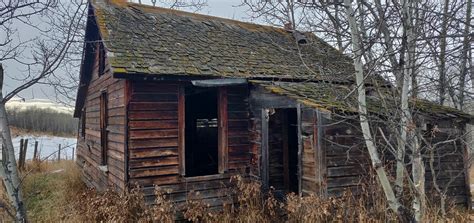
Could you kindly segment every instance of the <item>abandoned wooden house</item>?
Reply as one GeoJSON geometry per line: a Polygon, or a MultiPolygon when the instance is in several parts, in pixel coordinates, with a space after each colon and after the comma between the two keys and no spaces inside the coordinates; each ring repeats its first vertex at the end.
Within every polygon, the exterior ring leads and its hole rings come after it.
{"type": "MultiPolygon", "coordinates": [[[[278,191],[293,192],[302,195],[313,193],[323,196],[337,195],[348,189],[357,190],[363,177],[370,171],[368,159],[357,123],[357,102],[351,91],[354,87],[352,59],[311,34],[192,13],[130,3],[119,4],[97,1],[89,6],[80,82],[74,115],[81,119],[78,135],[77,164],[81,167],[86,184],[101,190],[110,187],[122,190],[137,184],[145,188],[146,198],[151,199],[150,189],[157,185],[170,190],[170,197],[177,203],[186,201],[189,191],[199,191],[203,201],[217,207],[227,201],[220,189],[229,185],[229,177],[239,174],[260,181],[264,188],[273,187],[278,191]]],[[[412,106],[423,119],[428,141],[454,139],[435,150],[434,168],[426,168],[428,181],[436,177],[440,186],[446,189],[449,196],[458,203],[466,203],[468,198],[465,168],[465,146],[462,140],[463,126],[473,118],[458,111],[420,100],[412,101],[412,106]]],[[[374,90],[370,97],[370,111],[376,114],[382,103],[374,90]]],[[[389,89],[391,85],[376,79],[381,88],[389,89]]],[[[380,121],[391,118],[380,114],[380,121]]],[[[432,190],[432,184],[426,183],[428,190],[432,190]]]]}

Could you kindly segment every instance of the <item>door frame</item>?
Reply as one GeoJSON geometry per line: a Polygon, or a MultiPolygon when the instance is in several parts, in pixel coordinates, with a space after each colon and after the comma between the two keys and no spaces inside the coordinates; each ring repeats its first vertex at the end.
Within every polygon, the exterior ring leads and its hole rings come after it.
{"type": "Polygon", "coordinates": [[[273,107],[261,108],[261,153],[262,157],[261,166],[261,171],[262,185],[264,189],[268,190],[270,185],[269,184],[269,146],[268,142],[269,136],[269,112],[270,109],[296,109],[297,119],[297,125],[298,149],[297,154],[298,158],[297,162],[298,184],[298,193],[300,197],[302,194],[302,148],[301,125],[301,105],[298,103],[295,108],[294,106],[288,107],[287,106],[281,107],[273,107]]]}

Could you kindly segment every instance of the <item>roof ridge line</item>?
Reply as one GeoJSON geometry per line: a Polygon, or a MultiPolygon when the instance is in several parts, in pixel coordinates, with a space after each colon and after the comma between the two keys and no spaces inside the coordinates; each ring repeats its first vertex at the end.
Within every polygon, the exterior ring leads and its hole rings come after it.
{"type": "Polygon", "coordinates": [[[290,32],[292,32],[287,30],[282,27],[273,26],[271,25],[261,24],[245,21],[216,16],[186,11],[174,9],[155,6],[154,6],[132,2],[128,2],[127,5],[136,9],[144,8],[154,10],[159,10],[163,12],[174,13],[178,14],[181,16],[188,16],[192,18],[199,19],[207,19],[215,21],[228,22],[236,23],[246,25],[251,25],[261,27],[265,27],[282,31],[290,33],[290,32]]]}

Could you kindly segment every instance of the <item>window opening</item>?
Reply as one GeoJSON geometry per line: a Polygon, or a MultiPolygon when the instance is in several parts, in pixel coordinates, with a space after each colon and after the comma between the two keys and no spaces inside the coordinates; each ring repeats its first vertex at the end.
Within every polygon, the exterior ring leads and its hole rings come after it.
{"type": "Polygon", "coordinates": [[[82,112],[81,119],[81,137],[84,138],[85,138],[85,134],[86,122],[86,109],[84,108],[82,112]]]}
{"type": "Polygon", "coordinates": [[[98,43],[99,57],[99,66],[98,75],[100,76],[104,74],[105,70],[105,49],[103,44],[102,43],[98,43]]]}
{"type": "Polygon", "coordinates": [[[101,165],[107,165],[107,133],[108,135],[107,128],[107,121],[108,117],[107,110],[107,95],[106,91],[101,93],[100,102],[100,127],[101,135],[100,133],[101,139],[101,165]]]}
{"type": "Polygon", "coordinates": [[[209,175],[218,173],[219,160],[218,159],[218,104],[218,88],[209,88],[189,87],[185,89],[185,168],[186,176],[198,176],[209,175]]]}

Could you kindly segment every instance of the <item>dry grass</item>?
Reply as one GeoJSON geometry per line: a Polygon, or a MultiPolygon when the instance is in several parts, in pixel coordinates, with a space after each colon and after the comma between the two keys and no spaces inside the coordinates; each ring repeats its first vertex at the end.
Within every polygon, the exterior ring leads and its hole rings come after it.
{"type": "Polygon", "coordinates": [[[71,204],[77,201],[78,194],[85,189],[85,185],[81,180],[81,174],[73,161],[63,161],[57,162],[28,163],[24,176],[23,189],[26,206],[28,211],[29,219],[35,222],[56,222],[62,220],[75,220],[66,214],[75,209],[71,204]]]}
{"type": "MultiPolygon", "coordinates": [[[[158,186],[155,190],[156,205],[150,206],[145,205],[142,193],[138,187],[134,188],[127,192],[119,193],[110,190],[100,193],[86,188],[80,179],[80,172],[72,161],[50,162],[38,164],[28,163],[23,188],[30,221],[37,222],[172,222],[177,215],[193,222],[397,222],[397,218],[387,209],[387,205],[382,192],[377,185],[363,185],[360,195],[356,196],[348,192],[338,198],[323,198],[316,196],[310,196],[300,197],[294,194],[288,194],[283,201],[276,200],[272,191],[262,192],[260,183],[238,176],[232,178],[233,188],[223,189],[229,195],[226,199],[233,202],[218,209],[212,208],[201,200],[198,192],[192,194],[186,203],[179,207],[166,198],[167,191],[163,191],[158,186]]],[[[468,222],[468,215],[465,210],[457,209],[452,205],[448,205],[447,218],[442,218],[438,207],[432,202],[428,208],[426,222],[468,222]]],[[[0,216],[7,220],[6,215],[0,216]]]]}

